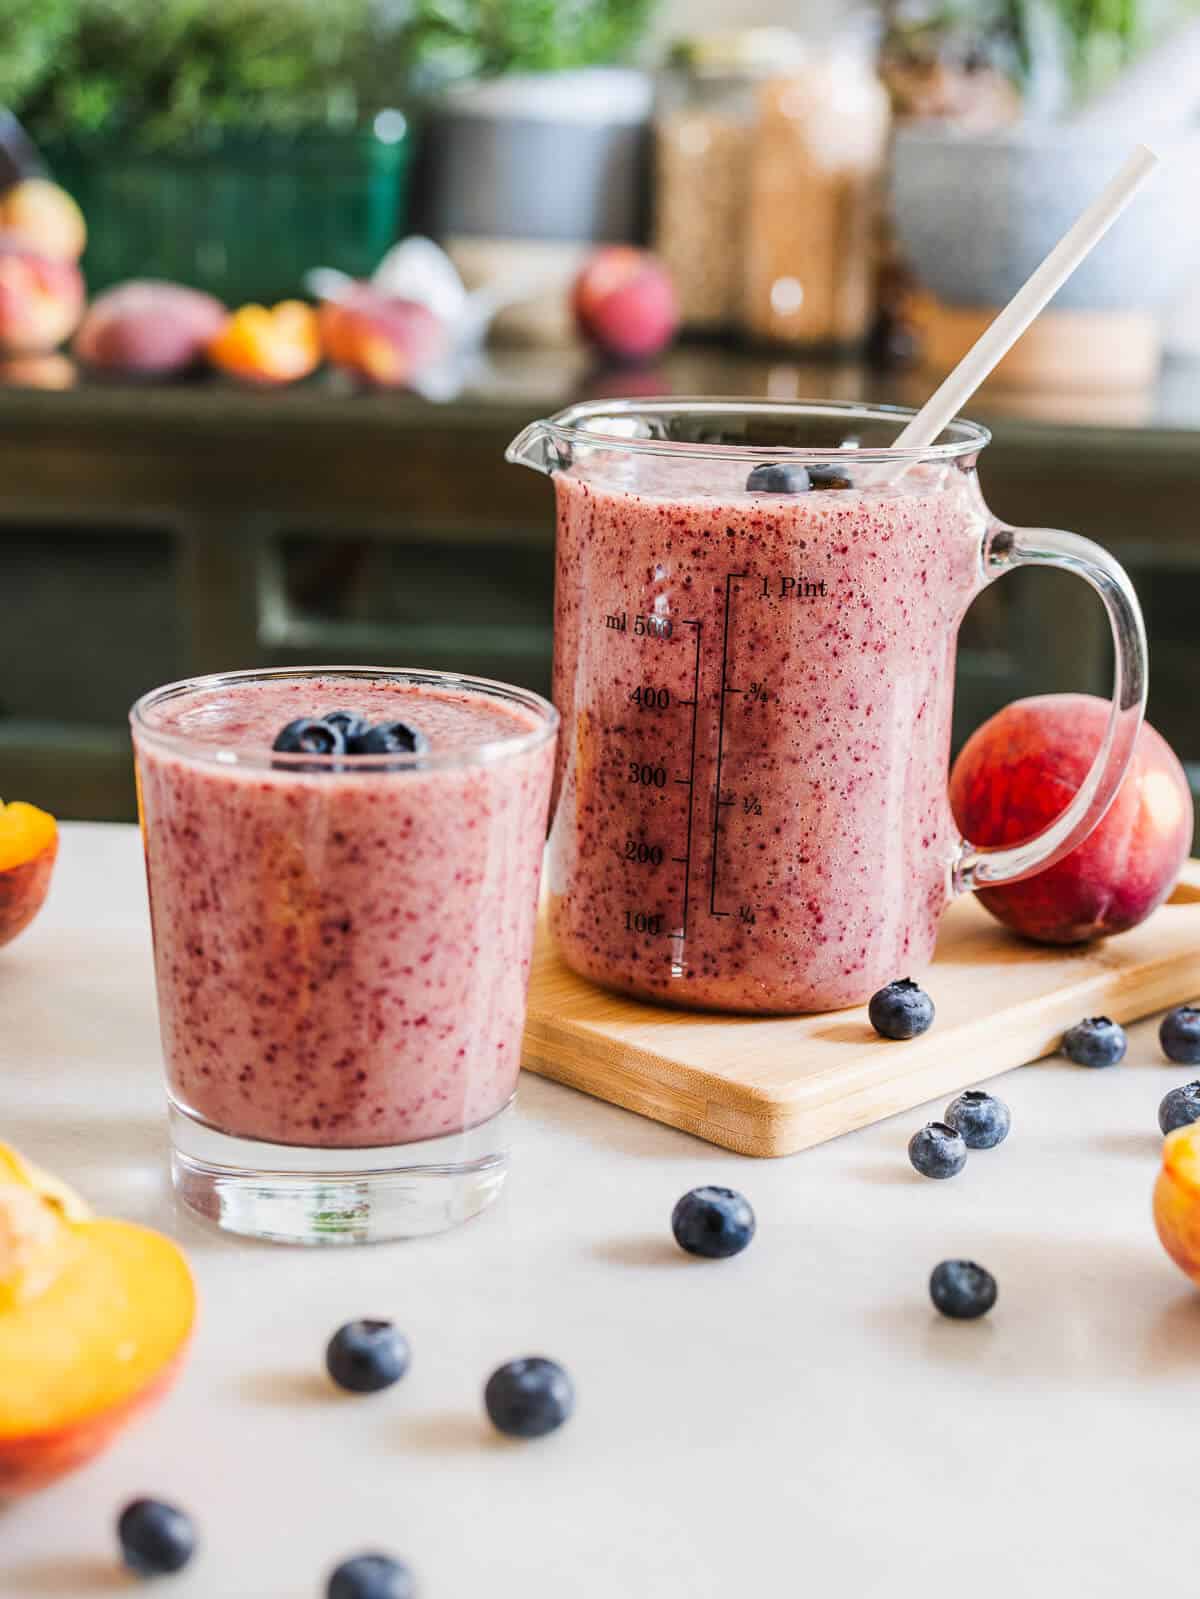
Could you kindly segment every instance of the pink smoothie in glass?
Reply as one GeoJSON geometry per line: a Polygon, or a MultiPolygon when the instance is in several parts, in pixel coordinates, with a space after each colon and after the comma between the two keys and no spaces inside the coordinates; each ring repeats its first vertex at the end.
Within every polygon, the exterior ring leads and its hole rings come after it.
{"type": "Polygon", "coordinates": [[[516,1083],[553,756],[553,728],[532,697],[415,683],[378,676],[248,676],[150,703],[135,734],[163,1043],[171,1096],[181,1110],[224,1133],[290,1145],[357,1147],[395,1145],[452,1134],[485,1121],[505,1106],[516,1083]],[[400,764],[343,757],[337,769],[298,770],[271,757],[271,743],[285,723],[341,707],[377,722],[403,721],[427,735],[427,758],[400,764]]]}
{"type": "Polygon", "coordinates": [[[654,463],[639,466],[635,492],[612,486],[633,469],[618,457],[591,470],[557,474],[558,542],[554,697],[563,719],[549,865],[551,924],[561,953],[576,970],[605,985],[676,1004],[753,1011],[821,1011],[855,1003],[930,959],[957,841],[946,792],[957,629],[982,580],[980,549],[986,514],[972,473],[956,468],[910,471],[903,485],[779,494],[730,491],[729,479],[705,486],[703,461],[689,468],[696,486],[653,488],[654,463]]]}

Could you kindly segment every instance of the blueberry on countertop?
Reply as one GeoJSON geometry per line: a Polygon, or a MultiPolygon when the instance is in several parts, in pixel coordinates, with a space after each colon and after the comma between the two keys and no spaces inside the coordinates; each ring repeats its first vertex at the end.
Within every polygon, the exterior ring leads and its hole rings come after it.
{"type": "Polygon", "coordinates": [[[1171,1010],[1164,1018],[1159,1029],[1161,1047],[1168,1058],[1177,1063],[1191,1065],[1200,1063],[1200,1007],[1184,1005],[1171,1010]]]}
{"type": "Polygon", "coordinates": [[[977,1263],[966,1260],[948,1260],[940,1263],[932,1272],[930,1280],[930,1294],[934,1305],[944,1315],[953,1319],[975,1319],[987,1313],[995,1304],[997,1296],[997,1284],[991,1273],[977,1263]]]}
{"type": "Polygon", "coordinates": [[[1062,1039],[1062,1051],[1073,1063],[1090,1068],[1109,1067],[1120,1062],[1126,1053],[1127,1041],[1124,1029],[1106,1016],[1086,1018],[1068,1030],[1062,1039]]]}
{"type": "Polygon", "coordinates": [[[401,1562],[381,1553],[367,1553],[350,1558],[338,1565],[330,1575],[326,1589],[326,1599],[412,1599],[416,1591],[411,1569],[401,1562]]]}
{"type": "Polygon", "coordinates": [[[168,1503],[148,1498],[139,1498],[127,1504],[118,1518],[117,1533],[123,1559],[128,1570],[143,1578],[179,1572],[190,1561],[196,1550],[197,1538],[191,1518],[181,1509],[168,1503]]]}
{"type": "Polygon", "coordinates": [[[807,492],[810,487],[810,475],[804,467],[799,465],[773,462],[759,465],[753,468],[749,474],[746,483],[746,491],[782,494],[798,494],[807,492]]]}
{"type": "Polygon", "coordinates": [[[1009,1134],[1012,1114],[1006,1104],[985,1091],[967,1090],[949,1104],[944,1114],[944,1122],[959,1132],[969,1149],[989,1149],[1001,1143],[1009,1134]]]}
{"type": "Polygon", "coordinates": [[[869,1017],[872,1027],[883,1037],[895,1040],[908,1040],[927,1031],[935,1019],[935,1008],[932,1000],[912,978],[903,978],[887,985],[876,992],[869,1001],[869,1017]]]}
{"type": "Polygon", "coordinates": [[[356,742],[355,753],[368,754],[407,753],[425,753],[429,747],[429,741],[422,732],[401,721],[371,726],[356,742]]]}
{"type": "Polygon", "coordinates": [[[508,1436],[529,1439],[544,1436],[560,1427],[572,1413],[574,1406],[574,1390],[570,1378],[561,1365],[544,1357],[527,1357],[505,1363],[493,1372],[485,1386],[484,1401],[488,1416],[498,1431],[508,1436]]]}
{"type": "Polygon", "coordinates": [[[908,1144],[908,1154],[914,1169],[923,1176],[939,1180],[951,1178],[962,1170],[967,1158],[967,1145],[961,1133],[953,1127],[941,1122],[930,1122],[913,1135],[908,1144]]]}
{"type": "Polygon", "coordinates": [[[1200,1081],[1193,1082],[1170,1090],[1161,1101],[1158,1112],[1159,1127],[1164,1135],[1179,1128],[1200,1120],[1200,1081]]]}
{"type": "Polygon", "coordinates": [[[341,728],[325,720],[317,718],[299,718],[286,725],[277,736],[271,748],[280,753],[303,753],[321,755],[341,754],[345,752],[346,741],[341,728]]]}
{"type": "Polygon", "coordinates": [[[720,1186],[702,1186],[688,1192],[679,1199],[672,1212],[671,1225],[675,1240],[684,1251],[703,1258],[722,1259],[738,1254],[752,1241],[756,1227],[756,1218],[748,1201],[739,1192],[720,1186]]]}
{"type": "Polygon", "coordinates": [[[339,729],[346,743],[347,749],[354,753],[356,741],[366,734],[370,725],[368,720],[356,711],[340,708],[323,714],[320,720],[339,729]]]}
{"type": "Polygon", "coordinates": [[[404,1335],[388,1320],[359,1319],[344,1324],[330,1339],[326,1349],[326,1366],[331,1379],[342,1389],[356,1393],[376,1392],[392,1385],[405,1375],[411,1362],[410,1346],[404,1335]]]}

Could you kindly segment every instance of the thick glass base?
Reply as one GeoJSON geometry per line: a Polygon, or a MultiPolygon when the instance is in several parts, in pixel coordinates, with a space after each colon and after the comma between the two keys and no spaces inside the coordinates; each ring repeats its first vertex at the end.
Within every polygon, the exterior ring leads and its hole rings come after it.
{"type": "Polygon", "coordinates": [[[355,1149],[297,1147],[238,1138],[218,1131],[170,1104],[171,1178],[178,1198],[189,1210],[230,1232],[277,1242],[319,1245],[379,1242],[439,1232],[477,1215],[496,1198],[507,1174],[511,1104],[486,1122],[452,1136],[395,1146],[355,1149]]]}

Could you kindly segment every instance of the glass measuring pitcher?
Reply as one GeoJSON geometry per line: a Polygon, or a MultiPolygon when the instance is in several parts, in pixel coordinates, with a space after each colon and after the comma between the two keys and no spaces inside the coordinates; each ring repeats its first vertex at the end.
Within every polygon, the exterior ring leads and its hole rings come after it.
{"type": "Polygon", "coordinates": [[[1126,769],[1145,705],[1146,649],[1140,609],[1126,574],[1101,547],[1067,532],[1011,528],[987,511],[975,471],[988,431],[958,420],[927,450],[888,449],[912,413],[858,405],[686,400],[586,403],[525,428],[507,457],[552,475],[558,502],[554,698],[563,719],[548,864],[551,926],[560,954],[573,969],[607,987],[675,1005],[747,1012],[812,1012],[851,1005],[930,960],[941,911],[956,893],[1031,875],[1077,846],[1102,817],[1126,769]],[[976,848],[957,834],[946,795],[957,631],[970,602],[986,584],[1018,565],[1058,566],[1085,579],[1105,602],[1117,649],[1108,731],[1085,783],[1060,817],[1038,837],[1008,848],[976,848]]]}

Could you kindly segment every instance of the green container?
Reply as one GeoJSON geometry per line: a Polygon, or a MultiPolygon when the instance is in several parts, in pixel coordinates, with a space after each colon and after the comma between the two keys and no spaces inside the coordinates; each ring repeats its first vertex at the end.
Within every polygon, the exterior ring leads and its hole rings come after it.
{"type": "Polygon", "coordinates": [[[404,228],[411,137],[398,117],[398,137],[386,139],[373,132],[311,133],[288,138],[223,137],[210,145],[149,151],[111,142],[64,144],[43,149],[53,175],[76,199],[86,216],[90,236],[82,267],[91,293],[128,278],[160,277],[208,291],[232,306],[251,301],[270,302],[302,294],[302,274],[315,265],[335,267],[355,276],[368,276],[404,228]]]}

